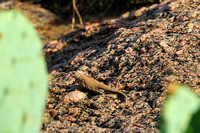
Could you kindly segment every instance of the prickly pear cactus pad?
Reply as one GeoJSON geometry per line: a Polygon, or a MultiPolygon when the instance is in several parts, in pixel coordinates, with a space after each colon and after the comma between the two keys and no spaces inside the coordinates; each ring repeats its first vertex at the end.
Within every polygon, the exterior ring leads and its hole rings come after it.
{"type": "Polygon", "coordinates": [[[43,111],[45,104],[45,98],[48,84],[47,77],[46,67],[44,59],[42,55],[42,49],[41,42],[34,28],[27,18],[17,11],[1,11],[0,14],[0,72],[0,133],[34,133],[39,132],[40,127],[41,127],[43,111]]]}

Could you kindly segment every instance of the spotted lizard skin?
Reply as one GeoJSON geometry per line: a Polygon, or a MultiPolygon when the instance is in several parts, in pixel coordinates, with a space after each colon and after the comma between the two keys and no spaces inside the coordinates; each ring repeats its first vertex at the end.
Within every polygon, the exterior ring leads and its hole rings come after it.
{"type": "Polygon", "coordinates": [[[97,90],[101,89],[112,92],[118,93],[124,96],[125,98],[125,103],[127,103],[127,95],[123,92],[117,89],[114,89],[94,79],[85,75],[80,72],[73,71],[70,75],[78,81],[82,87],[86,88],[93,91],[99,91],[97,90]]]}

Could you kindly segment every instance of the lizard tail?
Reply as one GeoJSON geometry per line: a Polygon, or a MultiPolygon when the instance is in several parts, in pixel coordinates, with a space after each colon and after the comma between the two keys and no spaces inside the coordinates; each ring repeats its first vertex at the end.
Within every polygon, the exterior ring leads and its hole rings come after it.
{"type": "Polygon", "coordinates": [[[127,95],[123,92],[119,90],[115,89],[113,89],[113,88],[101,83],[99,86],[99,88],[112,92],[118,93],[124,96],[125,98],[125,102],[127,105],[127,95]]]}
{"type": "Polygon", "coordinates": [[[123,92],[117,89],[114,89],[110,87],[106,90],[108,90],[112,92],[118,93],[124,96],[125,100],[125,103],[127,103],[127,95],[123,92]]]}
{"type": "Polygon", "coordinates": [[[127,103],[127,95],[123,92],[119,91],[116,93],[119,93],[125,97],[125,103],[127,103]]]}

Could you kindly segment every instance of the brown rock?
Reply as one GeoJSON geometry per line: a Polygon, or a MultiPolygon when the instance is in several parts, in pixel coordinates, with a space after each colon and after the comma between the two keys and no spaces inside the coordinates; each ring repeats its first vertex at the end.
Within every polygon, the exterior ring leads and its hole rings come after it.
{"type": "Polygon", "coordinates": [[[74,107],[76,108],[69,108],[68,111],[69,114],[73,114],[78,115],[80,114],[81,108],[74,107]]]}
{"type": "Polygon", "coordinates": [[[180,50],[175,53],[178,55],[179,55],[183,54],[183,50],[180,50]]]}
{"type": "Polygon", "coordinates": [[[76,122],[76,118],[75,118],[71,116],[70,116],[65,119],[69,120],[71,122],[76,122]]]}
{"type": "Polygon", "coordinates": [[[197,11],[189,11],[187,14],[187,15],[189,18],[193,18],[194,19],[195,18],[197,13],[195,12],[197,11]]]}
{"type": "Polygon", "coordinates": [[[86,94],[80,91],[76,91],[78,90],[74,91],[73,91],[69,93],[64,97],[64,101],[65,103],[72,102],[77,102],[86,98],[87,97],[86,94]]]}
{"type": "Polygon", "coordinates": [[[186,26],[188,26],[188,32],[191,32],[193,30],[194,24],[192,23],[190,23],[186,26]]]}
{"type": "Polygon", "coordinates": [[[134,16],[137,17],[141,16],[147,9],[145,8],[147,7],[144,7],[140,9],[135,12],[134,11],[134,16]]]}
{"type": "Polygon", "coordinates": [[[56,110],[51,110],[50,113],[53,118],[54,118],[58,115],[58,111],[56,110]]]}

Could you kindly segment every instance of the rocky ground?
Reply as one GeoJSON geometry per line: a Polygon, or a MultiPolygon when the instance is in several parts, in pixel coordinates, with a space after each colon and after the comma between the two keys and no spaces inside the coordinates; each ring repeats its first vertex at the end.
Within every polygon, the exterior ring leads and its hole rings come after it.
{"type": "Polygon", "coordinates": [[[161,120],[161,113],[163,104],[166,97],[167,85],[172,82],[178,82],[186,85],[192,88],[196,93],[200,94],[200,2],[196,0],[182,0],[178,1],[164,1],[159,4],[155,4],[149,7],[144,7],[134,11],[125,13],[120,17],[99,23],[86,25],[85,28],[72,32],[44,46],[44,51],[48,65],[49,75],[50,80],[49,85],[49,96],[48,96],[42,132],[93,132],[159,132],[159,127],[161,120]],[[122,96],[112,93],[105,92],[103,95],[84,89],[75,90],[73,86],[79,84],[68,74],[72,71],[82,71],[87,75],[110,86],[121,89],[128,95],[128,103],[123,110],[124,100],[122,96]]]}

